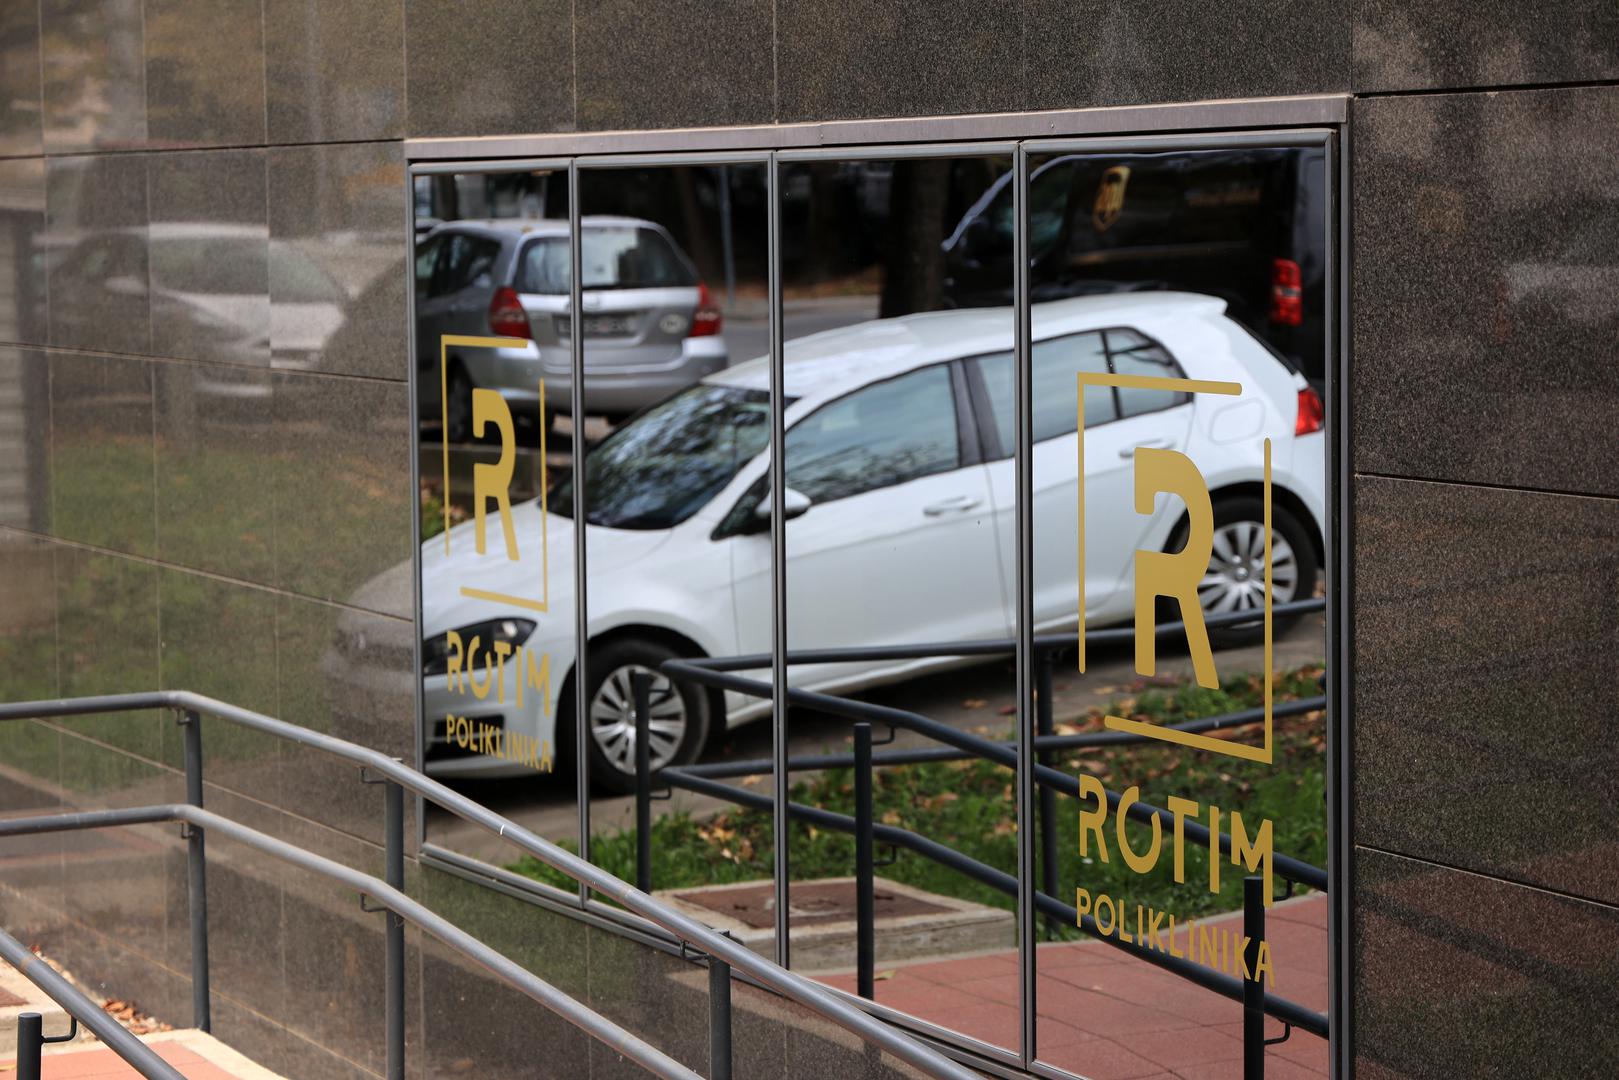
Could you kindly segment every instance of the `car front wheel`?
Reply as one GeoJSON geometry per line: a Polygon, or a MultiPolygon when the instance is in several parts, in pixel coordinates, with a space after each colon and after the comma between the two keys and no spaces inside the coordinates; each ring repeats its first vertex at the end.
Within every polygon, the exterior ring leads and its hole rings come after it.
{"type": "Polygon", "coordinates": [[[649,699],[649,744],[652,769],[695,761],[709,731],[711,706],[706,691],[699,686],[677,683],[658,669],[664,661],[677,658],[681,654],[660,643],[629,639],[608,642],[590,649],[587,707],[588,752],[591,778],[610,790],[626,794],[634,790],[636,732],[633,689],[635,674],[646,674],[652,677],[649,699]]]}

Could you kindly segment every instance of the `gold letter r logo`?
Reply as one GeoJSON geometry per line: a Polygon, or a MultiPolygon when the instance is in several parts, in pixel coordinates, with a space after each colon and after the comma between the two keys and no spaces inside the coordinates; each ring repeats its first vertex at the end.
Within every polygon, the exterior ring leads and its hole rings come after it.
{"type": "Polygon", "coordinates": [[[1158,492],[1177,494],[1185,502],[1188,518],[1187,540],[1182,550],[1174,553],[1136,550],[1135,635],[1137,673],[1149,677],[1156,673],[1156,602],[1159,597],[1173,597],[1178,603],[1198,685],[1217,689],[1218,682],[1197,588],[1210,566],[1213,537],[1213,516],[1210,496],[1200,472],[1188,457],[1175,450],[1144,448],[1137,449],[1134,494],[1136,513],[1151,515],[1158,492]]]}

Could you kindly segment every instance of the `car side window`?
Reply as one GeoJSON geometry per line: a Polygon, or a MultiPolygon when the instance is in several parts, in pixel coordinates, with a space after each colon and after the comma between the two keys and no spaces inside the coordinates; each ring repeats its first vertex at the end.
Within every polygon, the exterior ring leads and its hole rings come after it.
{"type": "Polygon", "coordinates": [[[444,272],[440,276],[433,295],[454,293],[466,288],[491,269],[500,249],[499,241],[457,233],[449,238],[444,272]]]}
{"type": "Polygon", "coordinates": [[[961,460],[955,401],[948,365],[938,364],[866,387],[821,408],[789,429],[786,440],[786,477],[788,486],[820,504],[958,468],[961,460]]]}
{"type": "Polygon", "coordinates": [[[426,299],[437,294],[433,289],[435,272],[444,243],[444,236],[440,234],[427,239],[417,247],[415,262],[416,295],[418,300],[426,299]]]}
{"type": "MultiPolygon", "coordinates": [[[[1032,419],[1033,441],[1040,442],[1077,431],[1077,372],[1107,373],[1108,369],[1102,332],[1093,331],[1035,343],[1033,350],[1032,419]]],[[[975,365],[990,399],[994,429],[1002,458],[1010,456],[1015,442],[1013,377],[1010,352],[970,359],[969,364],[975,365]]],[[[1117,419],[1113,397],[1105,388],[1090,388],[1085,395],[1085,421],[1088,427],[1117,419]]]]}
{"type": "MultiPolygon", "coordinates": [[[[1163,347],[1135,330],[1126,328],[1105,330],[1109,354],[1116,373],[1167,378],[1184,377],[1179,366],[1163,347]]],[[[1179,391],[1122,387],[1117,390],[1120,416],[1130,417],[1171,408],[1190,400],[1190,395],[1179,391]]]]}

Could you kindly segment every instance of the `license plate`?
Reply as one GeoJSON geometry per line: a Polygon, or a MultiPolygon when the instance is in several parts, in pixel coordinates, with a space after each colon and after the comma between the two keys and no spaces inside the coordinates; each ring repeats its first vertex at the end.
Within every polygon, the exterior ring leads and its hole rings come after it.
{"type": "MultiPolygon", "coordinates": [[[[585,316],[583,322],[586,337],[616,337],[631,336],[635,330],[633,316],[605,315],[585,316]]],[[[571,331],[571,318],[567,316],[557,316],[557,329],[560,336],[568,336],[571,331]]]]}

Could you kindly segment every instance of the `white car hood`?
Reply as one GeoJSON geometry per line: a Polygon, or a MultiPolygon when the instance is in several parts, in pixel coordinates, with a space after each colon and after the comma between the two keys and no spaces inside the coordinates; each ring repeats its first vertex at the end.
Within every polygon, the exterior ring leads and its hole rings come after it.
{"type": "MultiPolygon", "coordinates": [[[[521,562],[505,558],[505,542],[499,516],[491,505],[486,524],[486,553],[479,555],[475,548],[475,521],[468,520],[450,530],[448,555],[443,534],[422,544],[423,634],[426,638],[448,630],[504,615],[565,621],[570,632],[573,624],[573,522],[557,514],[546,514],[546,548],[542,561],[540,508],[535,500],[514,507],[512,515],[521,562]],[[549,611],[542,614],[514,605],[462,595],[466,588],[548,602],[549,611]]],[[[671,530],[624,530],[587,526],[587,572],[593,577],[613,573],[649,556],[671,538],[671,530]]]]}

